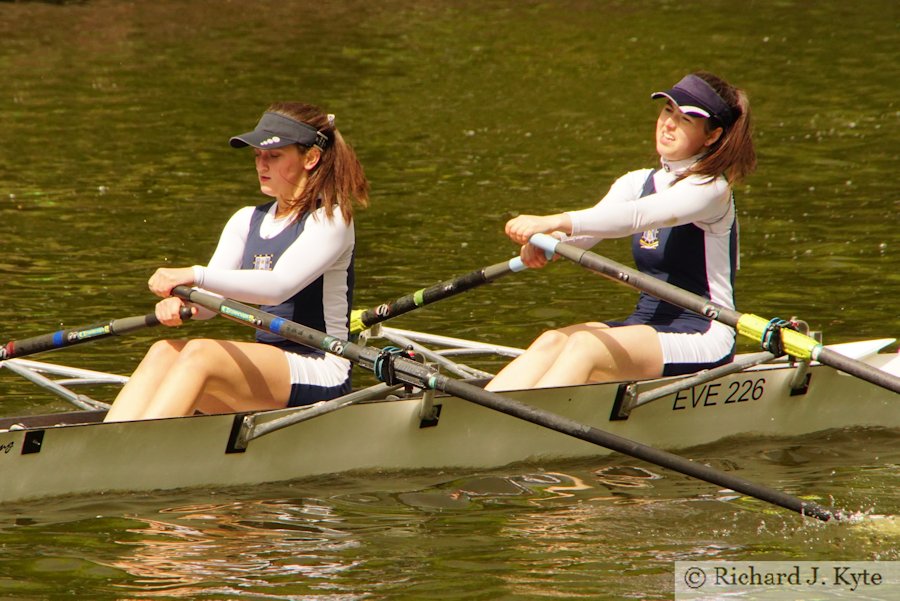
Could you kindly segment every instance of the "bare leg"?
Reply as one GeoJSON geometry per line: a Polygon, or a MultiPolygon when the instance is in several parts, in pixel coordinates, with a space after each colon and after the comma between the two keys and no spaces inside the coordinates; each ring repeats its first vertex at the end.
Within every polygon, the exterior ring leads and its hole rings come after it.
{"type": "Polygon", "coordinates": [[[486,384],[485,389],[490,391],[532,388],[537,382],[552,365],[564,347],[568,336],[562,330],[551,330],[543,333],[531,344],[525,352],[517,357],[498,372],[492,380],[486,384]]]}
{"type": "Polygon", "coordinates": [[[129,392],[123,389],[106,420],[147,419],[191,415],[199,405],[208,411],[260,410],[285,407],[290,393],[290,374],[287,360],[280,349],[265,344],[199,339],[183,343],[174,361],[164,355],[160,360],[160,365],[146,368],[147,374],[165,373],[154,381],[143,375],[129,392]]]}
{"type": "Polygon", "coordinates": [[[186,340],[162,340],[153,344],[118,395],[106,416],[104,421],[125,421],[138,418],[144,411],[149,403],[152,393],[163,379],[178,359],[180,353],[186,343],[186,340]]]}
{"type": "Polygon", "coordinates": [[[529,347],[526,351],[506,366],[484,387],[488,390],[505,390],[531,388],[535,386],[548,370],[552,368],[559,356],[563,351],[571,334],[585,328],[608,328],[605,324],[598,322],[590,322],[547,331],[541,334],[529,347]]]}
{"type": "Polygon", "coordinates": [[[663,364],[662,351],[656,331],[649,326],[641,325],[612,328],[602,328],[588,327],[594,324],[582,324],[586,326],[570,333],[562,350],[553,364],[537,382],[536,387],[547,387],[580,384],[590,381],[615,381],[657,377],[662,374],[663,364]]]}
{"type": "Polygon", "coordinates": [[[663,364],[662,352],[655,330],[647,326],[630,326],[611,328],[600,322],[589,322],[543,333],[525,352],[501,370],[486,386],[487,390],[502,390],[582,384],[591,381],[609,381],[661,376],[663,364]]]}

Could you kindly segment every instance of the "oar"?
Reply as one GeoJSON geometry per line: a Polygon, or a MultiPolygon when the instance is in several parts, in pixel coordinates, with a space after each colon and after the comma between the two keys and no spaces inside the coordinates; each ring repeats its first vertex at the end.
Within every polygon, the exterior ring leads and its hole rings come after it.
{"type": "MultiPolygon", "coordinates": [[[[0,360],[12,359],[92,341],[112,336],[126,334],[144,328],[156,326],[160,323],[153,312],[146,315],[115,319],[108,322],[82,327],[61,330],[16,341],[10,341],[0,349],[0,360]]],[[[182,307],[180,314],[182,320],[187,320],[192,316],[189,307],[182,307]]]]}
{"type": "Polygon", "coordinates": [[[527,269],[518,256],[511,260],[491,265],[417,291],[394,300],[366,310],[355,310],[351,312],[350,332],[356,334],[374,325],[431,303],[448,298],[495,280],[507,274],[527,269]]]}
{"type": "Polygon", "coordinates": [[[705,298],[620,264],[605,257],[564,242],[545,234],[536,234],[529,239],[531,243],[547,252],[558,254],[599,274],[666,301],[735,328],[739,333],[762,343],[764,349],[780,356],[781,351],[799,359],[817,361],[889,390],[900,393],[900,378],[861,361],[848,357],[824,346],[818,341],[795,330],[777,326],[781,320],[775,319],[770,320],[751,314],[742,313],[715,304],[705,298]]]}
{"type": "Polygon", "coordinates": [[[406,357],[395,349],[380,349],[365,347],[340,339],[237,302],[184,286],[178,286],[173,291],[174,295],[211,310],[240,323],[270,332],[300,344],[341,356],[374,373],[381,380],[389,385],[402,382],[422,388],[443,391],[454,396],[597,445],[724,487],[823,521],[845,518],[844,512],[807,501],[686,459],[677,455],[648,446],[547,411],[541,410],[508,397],[442,375],[434,368],[406,357]]]}

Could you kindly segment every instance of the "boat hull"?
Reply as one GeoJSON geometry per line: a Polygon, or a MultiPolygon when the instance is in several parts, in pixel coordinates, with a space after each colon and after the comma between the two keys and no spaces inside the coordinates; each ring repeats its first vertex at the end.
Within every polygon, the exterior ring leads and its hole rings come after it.
{"type": "MultiPolygon", "coordinates": [[[[436,395],[433,403],[440,411],[438,419],[423,422],[423,397],[365,402],[305,421],[250,441],[242,451],[234,447],[242,415],[220,415],[100,424],[101,412],[57,414],[60,425],[48,426],[53,416],[19,419],[29,429],[0,432],[0,504],[58,495],[258,484],[347,471],[455,468],[487,469],[516,462],[597,456],[610,452],[606,449],[453,397],[436,395]]],[[[508,392],[508,396],[536,407],[648,445],[675,451],[737,435],[794,436],[835,428],[854,427],[900,428],[900,396],[822,365],[812,365],[806,392],[792,394],[790,383],[796,370],[788,366],[763,366],[690,388],[638,407],[625,420],[618,417],[625,385],[609,384],[508,392]]],[[[281,417],[292,410],[257,413],[258,424],[281,417]]]]}

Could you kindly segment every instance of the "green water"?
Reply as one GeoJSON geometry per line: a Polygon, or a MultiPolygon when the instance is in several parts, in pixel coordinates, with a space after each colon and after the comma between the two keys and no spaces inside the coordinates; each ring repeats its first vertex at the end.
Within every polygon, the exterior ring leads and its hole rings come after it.
{"type": "MultiPolygon", "coordinates": [[[[657,107],[648,95],[697,68],[713,70],[749,90],[754,112],[760,170],[737,190],[742,239],[737,308],[764,316],[800,316],[832,342],[900,334],[897,194],[889,176],[898,159],[898,10],[894,2],[559,1],[467,0],[453,2],[122,1],[0,3],[0,342],[152,310],[145,282],[156,266],[205,263],[233,210],[259,200],[250,155],[228,148],[227,137],[250,128],[272,99],[300,99],[327,107],[363,162],[373,186],[372,207],[358,215],[358,307],[370,306],[513,255],[517,249],[501,234],[504,221],[518,213],[553,212],[592,205],[625,170],[654,165],[652,134],[657,107]]],[[[489,473],[361,474],[258,488],[57,500],[0,509],[0,598],[380,599],[672,598],[672,562],[681,559],[899,559],[897,534],[812,524],[752,502],[720,500],[710,486],[657,470],[626,485],[608,482],[607,470],[638,465],[634,461],[605,459],[587,463],[519,466],[489,473]],[[556,493],[576,480],[587,487],[556,493]]],[[[895,431],[820,434],[799,441],[729,440],[690,455],[784,490],[876,513],[897,514],[900,449],[895,431]]],[[[548,326],[627,315],[635,293],[560,262],[538,272],[524,273],[399,319],[396,326],[522,347],[548,326]]],[[[147,334],[60,351],[51,360],[121,373],[131,371],[153,337],[147,334]]],[[[0,371],[4,415],[68,409],[40,390],[0,371]]],[[[187,326],[184,335],[244,337],[241,326],[212,322],[187,326]]],[[[628,243],[610,240],[597,249],[616,260],[630,262],[628,243]]]]}

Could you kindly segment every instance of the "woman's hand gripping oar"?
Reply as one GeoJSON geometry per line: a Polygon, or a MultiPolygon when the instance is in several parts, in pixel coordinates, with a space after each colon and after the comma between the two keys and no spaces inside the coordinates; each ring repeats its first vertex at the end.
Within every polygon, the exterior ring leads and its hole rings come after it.
{"type": "MultiPolygon", "coordinates": [[[[0,347],[0,361],[31,355],[49,350],[53,350],[115,336],[127,334],[142,329],[159,325],[160,321],[154,313],[145,315],[114,319],[108,322],[86,326],[61,330],[20,340],[13,340],[0,347]]],[[[181,307],[180,316],[183,321],[190,319],[192,312],[189,307],[181,307]]]]}
{"type": "Polygon", "coordinates": [[[521,271],[527,268],[517,256],[510,260],[485,267],[422,289],[394,300],[366,310],[352,310],[351,315],[350,330],[352,334],[356,334],[376,324],[406,313],[423,306],[454,296],[495,280],[510,273],[521,271]]]}
{"type": "Polygon", "coordinates": [[[823,521],[846,518],[846,512],[810,502],[669,453],[531,406],[513,399],[442,375],[433,368],[405,356],[403,351],[365,347],[340,339],[237,302],[184,286],[178,286],[173,291],[174,295],[218,313],[237,322],[270,332],[294,342],[343,357],[376,374],[379,379],[388,384],[403,382],[425,389],[440,390],[457,397],[538,425],[735,491],[823,521]]]}
{"type": "Polygon", "coordinates": [[[894,375],[858,360],[850,358],[824,346],[818,341],[795,330],[784,327],[782,320],[774,319],[770,320],[751,314],[743,314],[734,310],[716,305],[705,298],[620,264],[605,257],[564,242],[545,234],[536,234],[530,238],[531,244],[549,253],[555,253],[603,276],[654,296],[660,299],[733,327],[741,334],[761,342],[764,349],[778,356],[785,354],[803,360],[814,360],[894,392],[900,393],[900,377],[894,375]]]}

